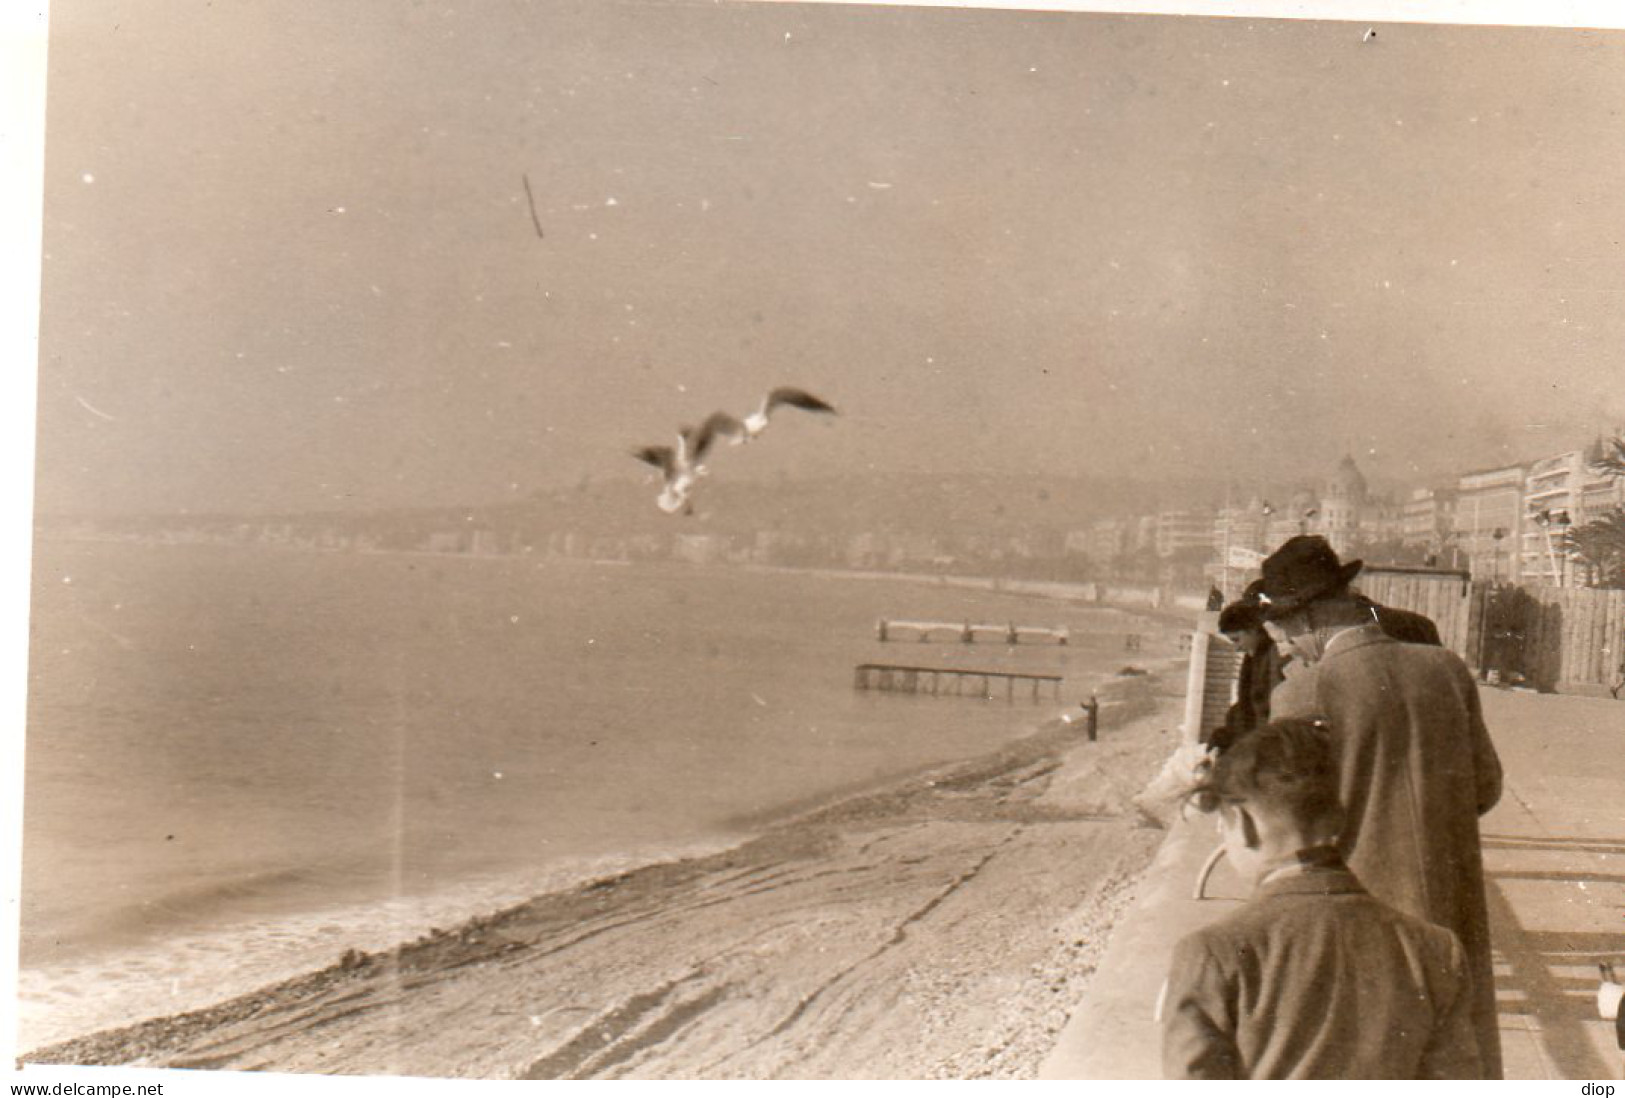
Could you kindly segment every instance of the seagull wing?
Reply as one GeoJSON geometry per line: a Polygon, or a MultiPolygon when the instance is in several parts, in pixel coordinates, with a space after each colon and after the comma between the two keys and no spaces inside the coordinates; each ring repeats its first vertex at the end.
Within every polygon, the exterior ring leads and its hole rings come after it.
{"type": "Polygon", "coordinates": [[[742,437],[745,432],[744,425],[733,416],[720,411],[712,413],[692,436],[690,440],[692,460],[696,464],[703,460],[708,451],[718,438],[736,439],[742,437]]]}
{"type": "Polygon", "coordinates": [[[826,401],[802,389],[790,387],[774,388],[769,394],[763,408],[764,414],[771,414],[775,408],[786,405],[808,411],[829,414],[836,414],[836,409],[826,401]]]}
{"type": "Polygon", "coordinates": [[[660,469],[666,478],[670,479],[675,474],[676,460],[673,448],[664,446],[647,446],[632,451],[631,455],[638,460],[660,469]]]}

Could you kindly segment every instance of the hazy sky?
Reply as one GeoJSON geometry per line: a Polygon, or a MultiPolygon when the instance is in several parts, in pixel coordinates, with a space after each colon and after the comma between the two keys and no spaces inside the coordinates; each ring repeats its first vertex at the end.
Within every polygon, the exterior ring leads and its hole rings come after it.
{"type": "Polygon", "coordinates": [[[727,458],[730,476],[834,475],[871,469],[1322,477],[1348,449],[1371,476],[1404,481],[1572,447],[1625,417],[1625,32],[1379,25],[1229,19],[708,3],[535,2],[55,0],[51,11],[37,504],[48,511],[253,510],[498,501],[582,478],[636,475],[627,451],[717,407],[744,412],[770,383],[806,384],[843,407],[838,423],[802,420],[727,458]],[[546,237],[533,231],[521,179],[528,173],[546,237]]]}

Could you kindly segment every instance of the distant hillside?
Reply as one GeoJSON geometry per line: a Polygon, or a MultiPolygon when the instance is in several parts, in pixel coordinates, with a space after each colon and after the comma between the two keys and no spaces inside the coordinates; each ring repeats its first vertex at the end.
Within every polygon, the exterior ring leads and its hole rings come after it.
{"type": "Polygon", "coordinates": [[[1140,483],[1078,477],[931,475],[890,474],[867,477],[763,482],[717,480],[703,484],[695,496],[696,514],[682,519],[662,514],[654,507],[655,487],[637,482],[606,481],[540,494],[528,501],[540,518],[555,518],[567,525],[619,534],[669,531],[674,523],[722,533],[768,530],[805,534],[904,532],[927,535],[996,533],[1014,528],[1080,529],[1108,515],[1141,513],[1155,507],[1195,505],[1213,498],[1213,485],[1160,486],[1155,491],[1140,483]]]}
{"type": "Polygon", "coordinates": [[[77,516],[41,516],[42,525],[69,524],[149,531],[291,524],[380,537],[387,542],[413,542],[436,530],[494,527],[544,536],[557,530],[592,537],[662,536],[680,532],[737,535],[765,531],[808,537],[845,537],[867,533],[933,537],[995,535],[1041,530],[1076,531],[1105,516],[1146,514],[1165,507],[1211,506],[1223,486],[1195,480],[1181,485],[1151,485],[1118,479],[1055,476],[888,474],[805,480],[784,478],[772,482],[713,479],[696,491],[694,516],[668,516],[655,508],[656,485],[638,479],[586,480],[574,486],[541,491],[522,501],[368,511],[336,511],[290,514],[144,515],[92,520],[77,516]]]}

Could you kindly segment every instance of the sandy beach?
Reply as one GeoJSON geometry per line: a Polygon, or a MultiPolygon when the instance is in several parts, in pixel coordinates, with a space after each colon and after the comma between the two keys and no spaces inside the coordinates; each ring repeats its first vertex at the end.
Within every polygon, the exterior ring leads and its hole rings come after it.
{"type": "Polygon", "coordinates": [[[1156,675],[1115,678],[1104,688],[1100,742],[1088,743],[1079,723],[1056,721],[987,755],[808,811],[723,854],[652,866],[523,903],[379,954],[350,954],[325,969],[211,1007],[78,1038],[24,1054],[23,1062],[474,1078],[1031,1078],[1086,987],[1110,932],[1163,833],[1141,825],[1129,801],[1174,747],[1182,682],[1162,669],[1156,675]]]}

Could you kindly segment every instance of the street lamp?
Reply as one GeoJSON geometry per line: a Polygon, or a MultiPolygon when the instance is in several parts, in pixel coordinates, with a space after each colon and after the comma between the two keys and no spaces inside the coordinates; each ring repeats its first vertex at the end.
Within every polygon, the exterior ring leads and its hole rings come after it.
{"type": "Polygon", "coordinates": [[[1570,522],[1567,510],[1554,512],[1543,508],[1533,516],[1535,523],[1542,529],[1546,545],[1553,586],[1564,586],[1563,570],[1559,564],[1551,531],[1555,526],[1560,532],[1566,530],[1570,522]]]}
{"type": "MultiPolygon", "coordinates": [[[[1569,514],[1566,509],[1552,512],[1552,526],[1557,529],[1560,543],[1563,539],[1571,523],[1569,514]]],[[[1570,559],[1565,546],[1565,552],[1560,563],[1556,581],[1559,586],[1566,586],[1566,578],[1568,570],[1568,563],[1570,559]]],[[[1547,538],[1552,537],[1548,531],[1547,538]]]]}

